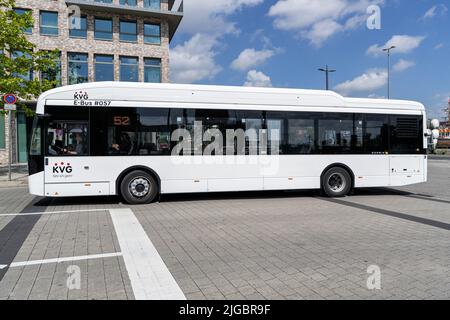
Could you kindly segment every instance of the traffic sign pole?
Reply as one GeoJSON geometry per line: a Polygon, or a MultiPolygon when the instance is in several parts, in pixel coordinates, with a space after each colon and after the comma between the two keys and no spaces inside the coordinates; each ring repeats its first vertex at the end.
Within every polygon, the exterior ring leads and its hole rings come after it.
{"type": "Polygon", "coordinates": [[[8,181],[12,181],[11,174],[12,176],[12,167],[11,169],[12,163],[12,149],[13,145],[12,140],[12,113],[11,109],[8,113],[9,117],[8,115],[9,135],[9,156],[8,154],[9,160],[8,181]]]}

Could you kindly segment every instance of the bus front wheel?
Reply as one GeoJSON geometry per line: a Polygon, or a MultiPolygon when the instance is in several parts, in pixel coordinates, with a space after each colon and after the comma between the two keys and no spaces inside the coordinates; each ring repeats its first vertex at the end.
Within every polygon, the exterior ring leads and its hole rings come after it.
{"type": "Polygon", "coordinates": [[[335,167],[330,169],[323,175],[322,182],[322,188],[325,193],[328,197],[343,197],[347,195],[350,191],[352,187],[352,180],[350,174],[344,169],[339,167],[335,167]]]}
{"type": "Polygon", "coordinates": [[[130,204],[146,204],[150,203],[154,201],[158,194],[158,187],[157,183],[153,177],[145,171],[137,170],[138,171],[133,171],[127,174],[123,179],[120,186],[121,194],[125,201],[130,204]]]}

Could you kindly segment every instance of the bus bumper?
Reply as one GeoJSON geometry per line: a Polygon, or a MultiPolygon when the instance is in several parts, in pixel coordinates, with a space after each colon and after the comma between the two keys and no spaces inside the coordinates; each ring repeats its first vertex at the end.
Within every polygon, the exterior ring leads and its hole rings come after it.
{"type": "Polygon", "coordinates": [[[33,195],[40,196],[44,196],[44,172],[39,172],[28,177],[29,193],[33,195]]]}

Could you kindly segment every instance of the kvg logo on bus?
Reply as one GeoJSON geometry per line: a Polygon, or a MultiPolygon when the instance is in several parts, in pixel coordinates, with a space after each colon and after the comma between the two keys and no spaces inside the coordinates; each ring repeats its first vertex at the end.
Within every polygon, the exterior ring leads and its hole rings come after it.
{"type": "Polygon", "coordinates": [[[52,169],[53,170],[53,174],[71,174],[73,170],[72,166],[68,163],[60,162],[62,163],[55,163],[52,169]]]}
{"type": "Polygon", "coordinates": [[[74,95],[74,100],[88,100],[89,98],[88,93],[83,91],[78,91],[80,92],[75,92],[74,95]]]}

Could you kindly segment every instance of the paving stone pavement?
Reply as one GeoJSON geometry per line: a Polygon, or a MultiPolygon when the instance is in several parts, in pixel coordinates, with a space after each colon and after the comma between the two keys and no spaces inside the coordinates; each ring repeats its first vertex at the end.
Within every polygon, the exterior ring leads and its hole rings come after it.
{"type": "MultiPolygon", "coordinates": [[[[315,192],[286,192],[163,196],[162,202],[143,206],[125,206],[116,198],[55,199],[51,201],[30,197],[24,188],[0,189],[0,213],[44,211],[85,210],[81,212],[47,214],[40,216],[0,216],[0,264],[6,259],[12,262],[117,252],[121,250],[107,209],[129,207],[133,211],[188,300],[189,299],[450,299],[450,218],[450,161],[430,161],[430,181],[426,184],[396,189],[358,190],[353,196],[335,200],[321,198],[315,192]],[[381,290],[367,289],[368,269],[371,265],[379,266],[381,273],[381,290]]],[[[123,258],[118,257],[10,268],[0,278],[0,299],[133,299],[134,295],[123,258]],[[68,277],[67,268],[75,263],[81,270],[81,290],[69,290],[66,285],[68,277]]]]}

